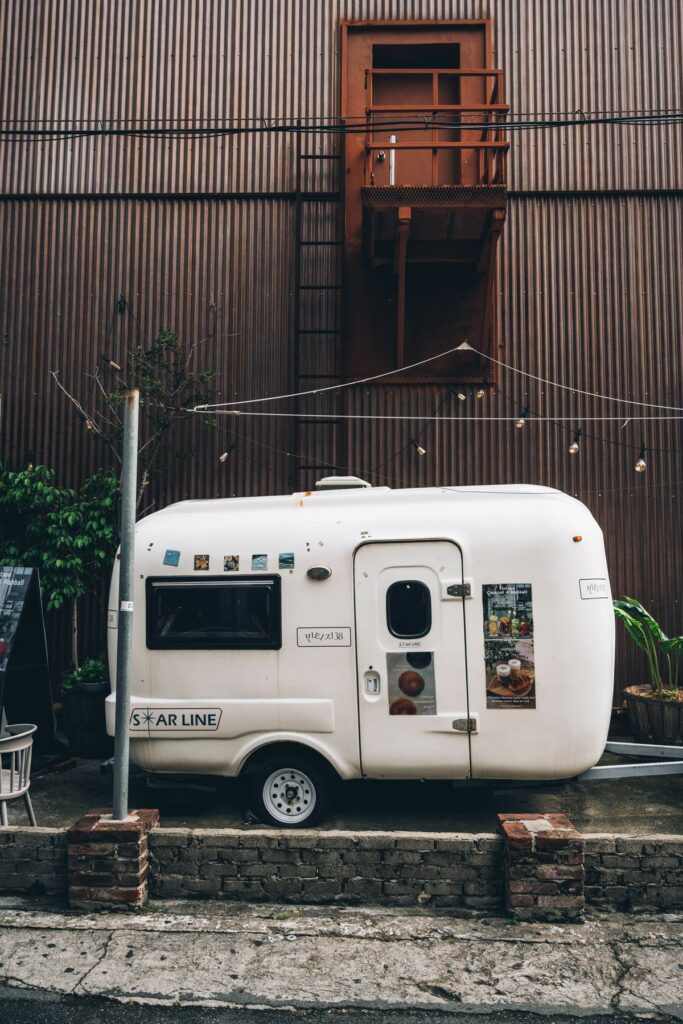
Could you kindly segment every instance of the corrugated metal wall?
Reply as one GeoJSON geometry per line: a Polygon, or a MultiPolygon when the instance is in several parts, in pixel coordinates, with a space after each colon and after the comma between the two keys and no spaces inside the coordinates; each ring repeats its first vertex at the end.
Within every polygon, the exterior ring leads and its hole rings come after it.
{"type": "MultiPolygon", "coordinates": [[[[109,139],[0,144],[0,301],[2,458],[20,463],[28,457],[57,467],[64,480],[77,481],[105,458],[51,381],[55,369],[70,388],[87,398],[90,373],[101,350],[120,356],[131,343],[165,325],[203,342],[204,364],[218,367],[223,400],[289,390],[292,384],[297,162],[292,137],[262,134],[235,139],[176,141],[109,139]]],[[[3,6],[0,114],[3,120],[176,120],[184,125],[224,117],[331,116],[339,105],[339,20],[492,17],[497,61],[506,71],[506,94],[515,113],[679,108],[683,94],[683,9],[667,0],[386,0],[242,0],[133,0],[28,4],[15,0],[3,6]]],[[[588,390],[681,406],[683,155],[680,126],[663,128],[597,127],[514,134],[509,164],[512,192],[502,245],[500,287],[502,358],[527,371],[588,390]]],[[[678,582],[683,574],[681,488],[681,423],[592,425],[584,417],[613,414],[613,407],[501,372],[497,397],[444,402],[441,415],[461,416],[461,423],[432,425],[424,431],[425,458],[405,444],[413,430],[404,420],[307,425],[268,419],[221,420],[214,434],[193,422],[181,430],[178,444],[195,449],[191,461],[173,464],[156,498],[274,492],[313,480],[317,471],[296,468],[334,464],[384,483],[527,481],[557,485],[587,501],[606,531],[615,590],[641,595],[674,631],[681,627],[678,582]],[[526,403],[544,415],[572,417],[565,431],[551,424],[475,424],[464,415],[510,416],[526,403]],[[633,473],[637,451],[616,446],[642,442],[651,450],[646,474],[633,473]],[[566,454],[574,424],[605,439],[583,438],[580,456],[566,454]],[[230,440],[238,447],[226,465],[217,461],[230,440]]],[[[439,388],[351,388],[342,399],[309,399],[301,411],[430,415],[445,396],[439,388]]],[[[298,371],[322,377],[332,372],[338,355],[331,334],[302,337],[298,371]]],[[[340,324],[343,310],[331,291],[301,299],[300,326],[322,332],[340,324]]],[[[301,282],[340,284],[335,248],[307,248],[300,265],[301,282]]],[[[334,202],[305,203],[302,226],[304,240],[338,240],[334,202]]],[[[308,162],[303,188],[325,191],[339,188],[337,164],[308,162]]],[[[334,138],[306,140],[306,153],[334,152],[334,138]]],[[[617,681],[628,682],[632,661],[621,652],[617,681]]]]}

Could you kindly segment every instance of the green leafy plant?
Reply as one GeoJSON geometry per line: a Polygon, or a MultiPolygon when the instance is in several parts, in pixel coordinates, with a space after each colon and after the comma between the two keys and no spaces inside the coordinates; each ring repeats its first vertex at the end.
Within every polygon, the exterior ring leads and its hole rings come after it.
{"type": "Polygon", "coordinates": [[[100,659],[86,659],[80,667],[72,669],[64,674],[62,678],[62,690],[66,691],[79,689],[100,684],[107,681],[108,677],[107,667],[104,661],[100,659]]]}
{"type": "Polygon", "coordinates": [[[683,654],[683,636],[668,637],[652,615],[635,599],[626,596],[613,602],[615,616],[622,622],[628,633],[641,650],[646,654],[651,686],[656,695],[662,699],[679,700],[682,692],[679,687],[681,655],[683,654]]]}
{"type": "Polygon", "coordinates": [[[104,571],[111,566],[118,541],[117,520],[119,485],[115,475],[98,473],[87,479],[79,489],[63,488],[55,484],[53,470],[38,465],[17,472],[0,467],[0,564],[38,567],[47,611],[59,610],[66,604],[71,603],[71,634],[72,664],[78,668],[78,600],[87,595],[98,595],[104,571]]]}

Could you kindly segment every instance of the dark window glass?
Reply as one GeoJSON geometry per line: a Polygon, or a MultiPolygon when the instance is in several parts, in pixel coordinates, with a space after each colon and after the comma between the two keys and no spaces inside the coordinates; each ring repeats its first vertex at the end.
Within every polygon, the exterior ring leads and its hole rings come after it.
{"type": "Polygon", "coordinates": [[[147,580],[147,647],[152,648],[192,649],[197,648],[242,649],[279,649],[281,644],[280,577],[259,577],[254,579],[189,581],[147,580]]]}
{"type": "Polygon", "coordinates": [[[432,621],[430,592],[428,587],[420,581],[408,580],[394,583],[388,588],[386,600],[388,629],[393,635],[400,638],[417,638],[425,636],[430,630],[432,621]]]}

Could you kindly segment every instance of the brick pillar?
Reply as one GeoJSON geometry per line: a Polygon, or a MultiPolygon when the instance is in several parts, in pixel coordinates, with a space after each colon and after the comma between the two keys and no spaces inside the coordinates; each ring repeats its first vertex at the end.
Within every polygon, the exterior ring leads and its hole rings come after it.
{"type": "Polygon", "coordinates": [[[564,814],[499,814],[498,818],[504,835],[505,850],[506,910],[523,921],[575,921],[583,919],[585,903],[584,839],[564,814]]]}
{"type": "Polygon", "coordinates": [[[112,821],[110,812],[98,810],[90,811],[76,822],[67,832],[69,884],[68,894],[71,907],[84,910],[105,909],[139,909],[146,903],[148,895],[148,832],[158,824],[159,811],[151,809],[130,811],[125,821],[112,821]]]}

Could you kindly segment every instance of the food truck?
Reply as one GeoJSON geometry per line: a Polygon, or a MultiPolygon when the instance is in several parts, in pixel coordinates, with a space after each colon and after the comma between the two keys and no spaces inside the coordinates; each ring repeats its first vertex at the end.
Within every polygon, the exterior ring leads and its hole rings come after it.
{"type": "MultiPolygon", "coordinates": [[[[573,778],[595,765],[605,748],[613,693],[614,619],[602,532],[586,506],[556,489],[525,485],[394,489],[372,486],[355,477],[327,477],[312,491],[282,496],[182,501],[140,520],[135,536],[134,646],[129,724],[131,761],[150,772],[248,776],[253,811],[268,825],[300,827],[314,825],[325,811],[335,779],[550,780],[573,778]]],[[[114,568],[109,603],[109,658],[113,688],[116,672],[118,569],[114,568]]],[[[107,701],[108,732],[114,733],[115,693],[107,701]]]]}

